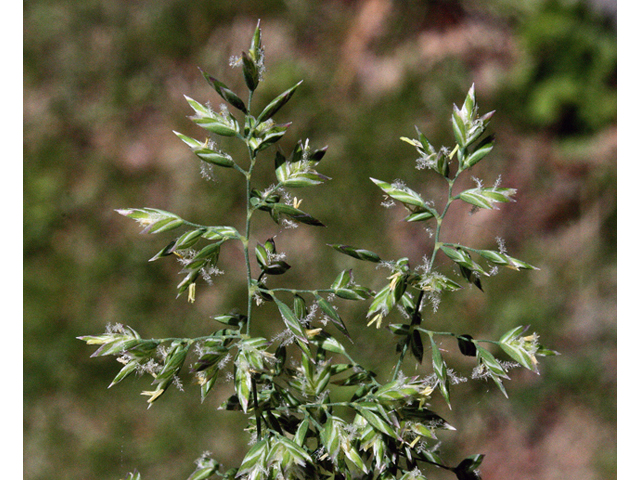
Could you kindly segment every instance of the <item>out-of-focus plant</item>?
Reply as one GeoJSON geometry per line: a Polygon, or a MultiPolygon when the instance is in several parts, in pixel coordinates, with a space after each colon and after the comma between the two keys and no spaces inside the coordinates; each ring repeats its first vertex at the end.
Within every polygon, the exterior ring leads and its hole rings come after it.
{"type": "MultiPolygon", "coordinates": [[[[458,281],[434,269],[434,260],[439,251],[454,262],[466,282],[482,289],[482,280],[504,266],[518,270],[536,268],[499,250],[485,250],[443,241],[440,230],[452,202],[462,201],[476,208],[490,209],[513,198],[516,190],[495,185],[487,188],[476,178],[477,187],[456,192],[456,180],[492,152],[493,136],[482,137],[494,112],[479,116],[473,86],[460,108],[454,107],[452,119],[455,147],[436,149],[419,130],[417,139],[401,138],[418,150],[417,169],[433,170],[449,193],[441,209],[398,180],[391,183],[371,178],[386,196],[385,206],[400,202],[408,211],[406,222],[435,222],[435,245],[422,264],[412,269],[407,258],[384,260],[372,251],[337,243],[328,245],[342,254],[391,270],[387,284],[377,292],[356,282],[351,270],[341,270],[331,285],[321,288],[282,288],[269,286],[273,278],[286,274],[290,267],[272,237],[262,241],[253,237],[252,224],[255,215],[269,215],[277,224],[323,226],[322,222],[300,208],[301,201],[289,190],[318,185],[330,179],[316,170],[327,149],[311,147],[309,141],[299,141],[288,155],[278,149],[268,158],[265,154],[286,134],[289,124],[274,123],[273,117],[292,98],[300,82],[276,97],[259,112],[253,111],[254,95],[264,76],[264,54],[259,23],[247,52],[231,61],[240,67],[249,93],[246,102],[218,79],[202,71],[204,78],[225,102],[217,112],[210,105],[185,97],[195,114],[190,118],[206,132],[204,141],[175,133],[200,158],[202,170],[225,168],[235,170],[245,183],[246,217],[244,227],[199,225],[170,212],[152,208],[126,208],[117,212],[138,222],[148,234],[181,231],[150,260],[175,257],[182,266],[183,277],[177,287],[178,295],[186,294],[188,302],[195,302],[198,279],[215,284],[219,258],[227,244],[235,242],[243,249],[246,278],[246,306],[214,317],[221,327],[198,338],[145,339],[129,325],[109,325],[103,334],[78,337],[90,345],[99,346],[92,356],[114,355],[123,366],[109,386],[114,386],[132,374],[150,375],[152,388],[142,392],[150,408],[172,386],[182,389],[181,371],[188,366],[204,402],[223,375],[232,380],[234,391],[220,408],[244,412],[247,420],[246,430],[252,434],[251,444],[242,461],[225,468],[207,452],[198,459],[189,480],[221,477],[225,479],[315,478],[422,479],[428,465],[451,471],[460,480],[478,479],[483,454],[471,455],[452,465],[442,459],[438,451],[438,432],[454,428],[430,407],[430,399],[437,390],[451,408],[451,387],[461,378],[449,368],[437,341],[441,337],[456,337],[461,355],[477,358],[471,378],[492,379],[504,395],[508,370],[519,365],[537,373],[537,357],[556,353],[540,347],[536,333],[525,335],[526,327],[516,326],[497,340],[479,340],[467,334],[431,330],[422,311],[437,308],[441,294],[462,288],[458,281]],[[380,375],[358,362],[349,348],[349,328],[363,328],[343,320],[335,303],[339,299],[363,302],[373,298],[368,311],[369,324],[379,327],[394,310],[404,319],[385,326],[395,339],[398,361],[390,375],[380,375]],[[406,376],[402,369],[409,353],[419,364],[425,361],[425,350],[433,367],[429,375],[406,376]],[[254,185],[254,168],[262,161],[273,161],[274,182],[266,187],[254,185]],[[215,142],[221,137],[232,137],[246,146],[245,162],[233,158],[215,142]],[[257,322],[277,320],[282,321],[282,333],[270,340],[255,334],[257,322]],[[498,360],[498,347],[509,360],[498,360]],[[265,304],[275,305],[273,318],[265,304]]],[[[137,471],[129,479],[142,478],[137,471]]]]}
{"type": "Polygon", "coordinates": [[[520,121],[525,124],[552,129],[564,135],[593,132],[615,120],[617,108],[616,78],[617,52],[615,29],[608,18],[589,7],[588,2],[560,0],[546,0],[538,7],[536,13],[526,18],[517,31],[522,52],[522,56],[516,67],[513,79],[504,96],[518,108],[513,108],[514,113],[521,115],[520,121]]]}

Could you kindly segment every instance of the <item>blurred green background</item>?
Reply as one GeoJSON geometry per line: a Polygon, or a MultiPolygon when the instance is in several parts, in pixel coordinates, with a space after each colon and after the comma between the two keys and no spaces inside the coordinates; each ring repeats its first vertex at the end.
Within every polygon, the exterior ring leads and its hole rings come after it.
{"type": "MultiPolygon", "coordinates": [[[[244,94],[240,69],[230,69],[228,59],[246,49],[260,17],[268,67],[256,101],[263,104],[299,80],[305,81],[275,120],[294,123],[280,144],[288,151],[300,137],[329,150],[319,169],[334,180],[320,187],[302,191],[303,208],[329,226],[284,230],[267,219],[256,224],[258,240],[274,236],[293,267],[286,277],[311,288],[328,285],[343,268],[353,268],[361,280],[372,274],[372,288],[383,286],[385,273],[334,252],[324,244],[340,242],[374,250],[387,259],[405,255],[418,264],[426,249],[423,227],[401,223],[402,209],[381,209],[382,195],[367,178],[402,179],[429,199],[443,192],[435,177],[414,168],[415,151],[398,137],[413,136],[416,124],[436,146],[452,144],[450,117],[452,103],[460,104],[474,82],[481,111],[498,110],[489,129],[498,135],[495,152],[472,172],[491,184],[501,175],[503,186],[518,188],[517,202],[469,217],[467,208],[453,211],[447,239],[480,248],[495,248],[495,236],[505,239],[509,254],[540,267],[538,272],[505,272],[485,282],[485,293],[470,289],[445,297],[430,325],[490,339],[519,324],[530,324],[547,346],[563,354],[543,361],[540,376],[515,370],[508,401],[489,383],[469,382],[454,388],[452,413],[436,398],[434,405],[459,431],[442,437],[443,456],[451,463],[475,452],[488,454],[482,468],[485,479],[611,479],[616,477],[616,251],[617,51],[615,2],[472,0],[255,1],[169,0],[28,0],[24,1],[24,475],[25,479],[118,479],[137,467],[146,479],[186,479],[201,451],[210,450],[225,464],[236,467],[246,448],[246,436],[234,434],[243,417],[216,410],[229,386],[200,405],[198,387],[186,384],[185,392],[170,391],[149,411],[140,392],[149,388],[148,378],[133,379],[106,390],[119,367],[111,358],[89,359],[92,350],[74,337],[103,332],[106,323],[122,322],[148,337],[203,335],[215,328],[210,317],[242,304],[243,280],[233,272],[241,263],[240,251],[224,249],[220,266],[227,272],[212,287],[200,286],[194,306],[175,296],[179,266],[171,261],[147,262],[170,238],[138,235],[137,225],[113,212],[115,208],[154,206],[203,224],[238,224],[243,212],[241,187],[232,171],[220,171],[213,183],[201,179],[197,160],[171,130],[200,137],[183,94],[217,106],[219,99],[198,73],[198,65],[244,94]]],[[[390,367],[378,352],[394,347],[386,332],[364,328],[366,307],[340,303],[364,364],[384,371],[390,367]]],[[[429,478],[451,478],[441,472],[428,470],[429,478]]],[[[271,183],[269,168],[263,170],[263,186],[271,183]]],[[[469,364],[453,364],[468,374],[469,364]]]]}

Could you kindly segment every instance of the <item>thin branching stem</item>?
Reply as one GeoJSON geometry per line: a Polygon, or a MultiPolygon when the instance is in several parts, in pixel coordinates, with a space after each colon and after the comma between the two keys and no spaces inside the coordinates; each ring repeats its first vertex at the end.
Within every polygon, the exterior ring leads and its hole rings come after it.
{"type": "Polygon", "coordinates": [[[398,377],[400,370],[400,368],[403,362],[405,357],[408,350],[408,346],[409,346],[408,342],[404,342],[400,355],[400,356],[394,368],[394,372],[392,377],[392,381],[395,381],[398,377]]]}
{"type": "Polygon", "coordinates": [[[284,292],[294,294],[309,294],[328,293],[330,294],[335,293],[335,289],[317,289],[313,290],[303,289],[278,288],[277,288],[271,289],[260,289],[258,290],[264,293],[284,292]]]}
{"type": "Polygon", "coordinates": [[[250,202],[251,198],[251,179],[256,159],[255,154],[248,144],[247,146],[250,159],[250,166],[248,171],[245,176],[246,180],[246,211],[245,234],[243,241],[244,252],[247,280],[247,326],[246,333],[250,335],[250,329],[252,316],[253,296],[254,294],[252,282],[252,276],[249,249],[249,242],[251,230],[251,221],[253,210],[250,202]]]}
{"type": "Polygon", "coordinates": [[[429,271],[430,271],[434,264],[435,258],[438,251],[443,244],[440,240],[441,229],[444,218],[450,206],[454,200],[453,194],[453,187],[456,180],[460,172],[458,172],[453,179],[447,179],[448,183],[448,196],[447,201],[443,209],[442,213],[436,216],[437,225],[435,235],[435,245],[432,254],[431,260],[428,267],[429,271]]]}

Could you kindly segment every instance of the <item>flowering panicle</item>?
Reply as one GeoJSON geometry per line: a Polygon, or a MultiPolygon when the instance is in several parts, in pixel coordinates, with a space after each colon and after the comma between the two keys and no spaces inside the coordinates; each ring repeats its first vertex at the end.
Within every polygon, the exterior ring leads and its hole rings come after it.
{"type": "Polygon", "coordinates": [[[225,469],[205,451],[196,461],[190,480],[215,478],[253,480],[271,479],[372,478],[425,479],[424,469],[432,465],[456,475],[459,480],[478,480],[482,455],[469,456],[453,466],[439,457],[440,431],[455,429],[430,408],[432,397],[437,394],[452,408],[452,388],[469,378],[448,365],[454,343],[463,356],[475,358],[471,379],[492,379],[503,394],[510,369],[521,366],[538,373],[538,356],[554,354],[540,345],[537,333],[525,334],[526,326],[515,327],[496,341],[478,339],[467,333],[434,331],[431,315],[437,313],[444,295],[462,288],[458,281],[483,290],[481,280],[497,273],[499,266],[531,270],[535,267],[507,255],[503,240],[497,238],[498,250],[484,250],[444,241],[441,228],[453,202],[465,202],[475,209],[494,209],[497,204],[509,202],[516,190],[501,187],[501,176],[487,189],[480,178],[472,177],[476,187],[462,190],[453,187],[459,177],[485,157],[493,147],[493,137],[481,138],[493,113],[479,116],[472,86],[461,108],[453,107],[452,123],[455,146],[436,149],[416,127],[417,139],[400,138],[417,150],[416,168],[441,177],[447,201],[441,208],[399,178],[390,183],[370,178],[383,192],[383,206],[403,205],[407,223],[424,222],[422,230],[432,239],[424,242],[421,262],[413,269],[409,256],[386,261],[373,251],[337,243],[328,245],[346,256],[387,270],[377,292],[359,283],[352,268],[343,269],[329,286],[290,288],[277,281],[290,270],[286,253],[276,250],[276,233],[303,225],[322,227],[326,226],[307,212],[298,189],[320,185],[330,179],[316,170],[328,147],[315,149],[308,139],[297,141],[288,154],[275,146],[292,124],[277,121],[279,110],[290,101],[301,81],[266,102],[252,101],[265,71],[261,29],[258,23],[248,49],[228,61],[232,67],[240,67],[249,97],[236,93],[223,82],[201,70],[203,77],[223,101],[219,108],[185,97],[194,114],[189,118],[206,133],[203,141],[175,132],[199,159],[201,176],[214,181],[220,167],[244,181],[246,215],[243,227],[199,224],[154,207],[117,210],[142,225],[142,232],[155,235],[171,231],[170,239],[151,261],[175,256],[182,276],[177,288],[178,296],[186,292],[187,304],[196,302],[196,285],[223,274],[217,263],[227,241],[243,253],[240,269],[246,274],[246,307],[211,316],[204,337],[144,339],[135,330],[120,323],[109,323],[104,334],[78,337],[98,349],[91,356],[114,355],[120,368],[110,387],[133,373],[150,377],[151,389],[142,391],[150,408],[171,388],[186,390],[185,369],[194,377],[202,403],[222,381],[230,394],[219,408],[245,414],[250,446],[238,466],[225,469]],[[352,323],[344,320],[352,310],[342,306],[342,301],[369,301],[366,322],[379,328],[386,319],[398,318],[386,328],[394,337],[396,364],[387,374],[379,375],[352,357],[353,344],[367,349],[365,338],[351,336],[352,323]],[[262,214],[279,225],[265,242],[256,238],[254,221],[262,214]],[[239,164],[217,144],[220,136],[239,143],[246,155],[239,164]],[[265,157],[273,180],[260,183],[265,157]],[[405,364],[411,357],[416,361],[411,371],[405,364]],[[259,330],[268,331],[270,338],[255,335],[259,330]],[[255,325],[262,316],[270,326],[255,325]],[[448,264],[455,267],[454,273],[447,273],[448,264]]]}

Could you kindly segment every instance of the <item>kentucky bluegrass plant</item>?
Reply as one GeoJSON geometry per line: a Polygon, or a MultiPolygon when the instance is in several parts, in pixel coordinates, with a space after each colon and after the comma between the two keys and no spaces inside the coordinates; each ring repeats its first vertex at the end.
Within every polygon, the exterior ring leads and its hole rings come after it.
{"type": "Polygon", "coordinates": [[[200,160],[205,173],[211,168],[230,168],[245,182],[246,219],[243,227],[198,225],[169,212],[153,208],[126,208],[117,212],[138,222],[147,234],[173,233],[173,239],[150,260],[175,257],[182,266],[182,276],[176,292],[195,303],[198,279],[214,284],[223,245],[234,241],[243,248],[247,298],[245,306],[214,317],[221,327],[198,338],[145,339],[129,325],[109,325],[104,334],[78,337],[90,345],[99,346],[92,356],[113,355],[123,365],[109,387],[134,374],[151,376],[151,389],[142,392],[150,408],[172,386],[182,389],[182,370],[188,370],[199,387],[203,403],[220,378],[226,375],[233,379],[234,392],[220,408],[244,412],[252,441],[244,457],[234,466],[223,466],[207,452],[199,458],[189,480],[222,479],[424,479],[429,466],[450,471],[460,480],[478,479],[483,454],[470,455],[451,466],[438,453],[440,431],[455,429],[429,405],[437,391],[452,409],[451,389],[458,379],[438,346],[439,337],[456,337],[461,355],[475,357],[477,364],[470,377],[493,380],[505,397],[509,369],[519,365],[537,373],[537,357],[556,353],[539,346],[537,334],[525,335],[526,327],[517,326],[497,340],[480,340],[466,334],[430,330],[426,317],[437,309],[441,294],[461,289],[459,278],[482,290],[482,281],[504,267],[527,271],[536,267],[507,255],[500,243],[497,250],[480,249],[441,240],[441,227],[453,202],[466,202],[474,208],[491,209],[514,198],[515,189],[498,186],[486,187],[476,178],[477,187],[456,193],[456,181],[493,150],[492,136],[483,136],[493,113],[479,115],[473,86],[460,108],[454,106],[452,118],[454,147],[436,149],[419,130],[416,139],[402,138],[418,151],[417,169],[432,170],[448,193],[446,203],[440,210],[401,181],[371,180],[383,191],[385,207],[399,202],[407,211],[406,221],[435,223],[434,247],[414,269],[406,258],[385,261],[372,251],[341,244],[330,245],[335,251],[389,270],[388,281],[377,293],[356,281],[349,269],[339,272],[334,282],[327,287],[269,288],[268,278],[286,274],[290,266],[277,250],[274,238],[256,239],[252,231],[253,216],[268,214],[277,224],[323,226],[321,222],[300,208],[300,201],[290,190],[318,185],[330,179],[316,170],[327,150],[310,147],[309,140],[298,142],[291,152],[266,153],[286,134],[289,124],[275,123],[274,116],[293,97],[299,82],[272,100],[261,112],[254,111],[253,98],[264,76],[264,54],[259,23],[248,50],[231,62],[240,66],[249,93],[246,101],[212,75],[201,73],[225,103],[218,110],[185,96],[194,113],[191,119],[204,130],[204,141],[175,132],[200,160]],[[348,329],[365,327],[343,319],[334,303],[338,299],[370,302],[367,324],[389,329],[399,356],[392,372],[374,373],[352,356],[348,329]],[[284,330],[274,341],[254,335],[256,323],[275,319],[259,317],[257,306],[271,301],[278,309],[284,330]],[[253,176],[257,163],[274,161],[274,180],[270,186],[256,185],[253,176]],[[234,159],[215,142],[220,137],[230,137],[245,145],[246,159],[234,159]],[[440,251],[458,268],[461,277],[436,271],[433,264],[440,251]],[[402,370],[407,361],[431,364],[432,374],[408,376],[402,370]],[[348,400],[338,392],[345,387],[354,392],[348,400]]]}

